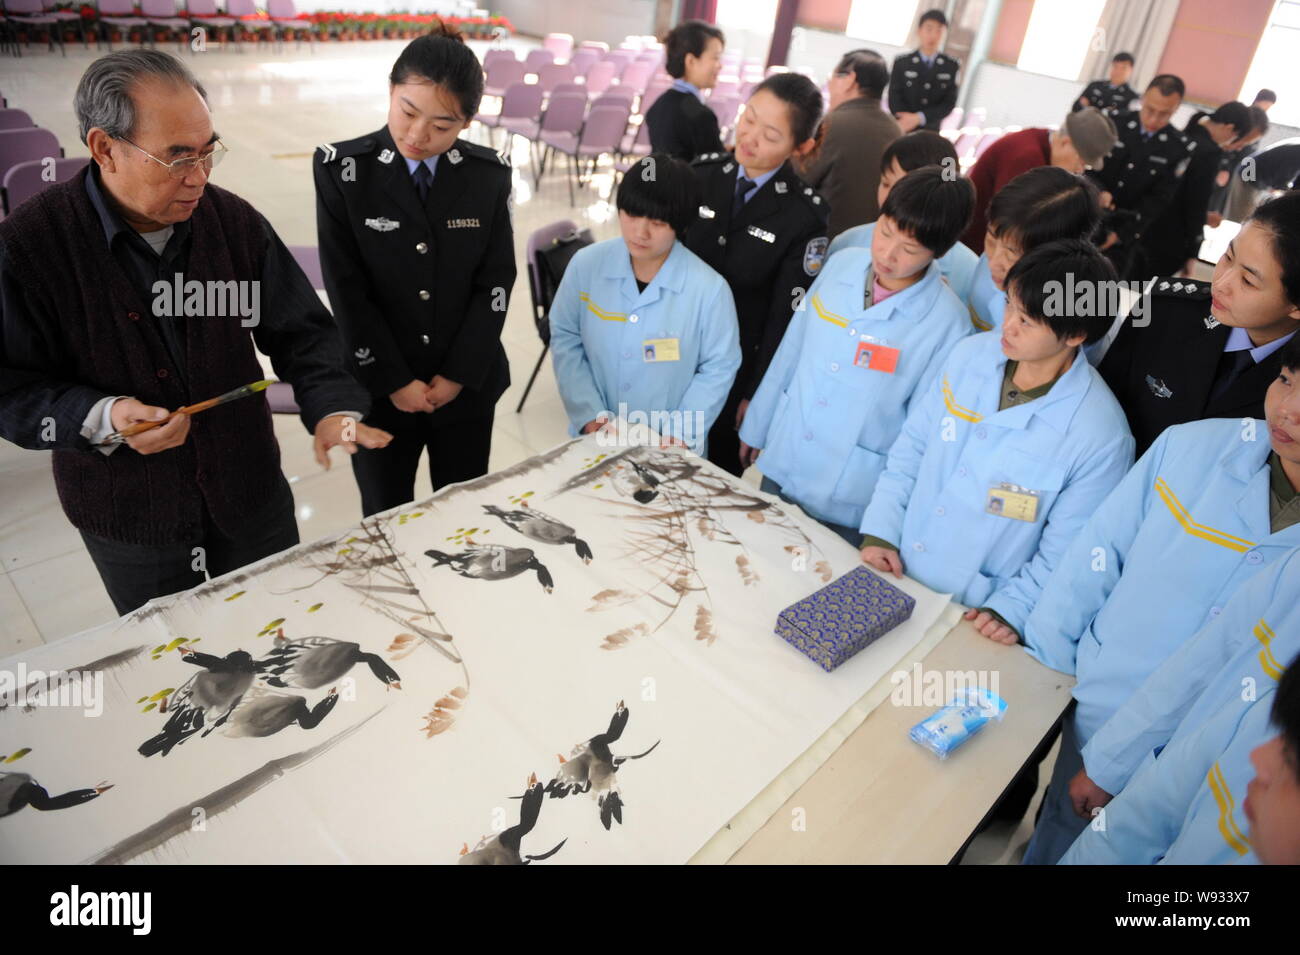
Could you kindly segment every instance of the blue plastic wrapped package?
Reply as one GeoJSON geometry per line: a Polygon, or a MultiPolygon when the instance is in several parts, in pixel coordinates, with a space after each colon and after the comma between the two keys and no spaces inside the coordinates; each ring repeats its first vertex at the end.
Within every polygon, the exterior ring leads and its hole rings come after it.
{"type": "Polygon", "coordinates": [[[992,719],[1001,719],[1007,707],[1006,702],[989,690],[979,687],[967,687],[955,694],[951,703],[912,727],[909,734],[911,739],[929,749],[943,759],[978,732],[992,719]]]}

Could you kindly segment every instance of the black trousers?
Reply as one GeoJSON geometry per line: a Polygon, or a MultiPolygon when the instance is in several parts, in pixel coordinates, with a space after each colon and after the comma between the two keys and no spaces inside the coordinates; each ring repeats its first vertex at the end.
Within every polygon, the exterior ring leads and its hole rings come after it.
{"type": "Polygon", "coordinates": [[[145,545],[126,543],[82,532],[83,540],[119,615],[129,613],[152,599],[180,592],[296,545],[299,541],[292,493],[283,476],[271,502],[260,510],[235,536],[229,536],[218,530],[205,510],[203,533],[193,540],[169,545],[145,545]]]}
{"type": "Polygon", "coordinates": [[[741,375],[739,374],[719,415],[709,432],[708,439],[707,460],[737,477],[742,475],[744,470],[739,459],[739,433],[735,426],[736,415],[744,390],[740,384],[741,375]]]}
{"type": "Polygon", "coordinates": [[[413,501],[415,496],[415,480],[421,455],[427,449],[432,490],[487,474],[495,408],[476,396],[469,397],[463,392],[453,402],[432,413],[408,413],[399,411],[387,397],[374,399],[374,406],[364,423],[390,432],[394,438],[386,448],[374,450],[359,449],[351,458],[354,475],[361,493],[363,513],[367,516],[413,501]],[[464,398],[476,404],[459,409],[454,406],[464,398]]]}

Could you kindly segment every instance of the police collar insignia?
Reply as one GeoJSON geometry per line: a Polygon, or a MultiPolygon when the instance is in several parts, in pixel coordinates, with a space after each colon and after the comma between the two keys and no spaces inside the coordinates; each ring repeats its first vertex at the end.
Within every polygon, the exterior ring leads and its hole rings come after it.
{"type": "Polygon", "coordinates": [[[787,182],[779,181],[774,184],[775,191],[779,194],[786,194],[788,187],[787,182]]]}
{"type": "Polygon", "coordinates": [[[721,168],[724,173],[729,173],[734,167],[734,163],[729,162],[721,168]]]}
{"type": "Polygon", "coordinates": [[[459,164],[462,160],[462,156],[458,149],[454,148],[447,152],[447,159],[453,164],[459,164]]]}
{"type": "Polygon", "coordinates": [[[1204,318],[1204,325],[1207,330],[1211,330],[1218,327],[1221,323],[1211,315],[1204,318]]]}
{"type": "Polygon", "coordinates": [[[1145,380],[1153,395],[1159,398],[1171,398],[1173,393],[1163,381],[1148,375],[1145,380]]]}
{"type": "Polygon", "coordinates": [[[380,163],[387,164],[391,163],[395,156],[394,150],[389,149],[385,149],[380,152],[377,158],[380,163]]]}
{"type": "Polygon", "coordinates": [[[368,227],[377,231],[384,232],[392,231],[400,227],[400,222],[383,217],[365,219],[364,224],[368,227]]]}
{"type": "Polygon", "coordinates": [[[716,215],[715,211],[706,205],[700,205],[698,211],[700,218],[709,219],[713,219],[716,215]]]}

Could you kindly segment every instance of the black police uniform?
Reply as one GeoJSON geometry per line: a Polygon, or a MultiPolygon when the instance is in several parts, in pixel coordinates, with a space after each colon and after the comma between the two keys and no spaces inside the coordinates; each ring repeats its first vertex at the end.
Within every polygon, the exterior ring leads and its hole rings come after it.
{"type": "Polygon", "coordinates": [[[702,154],[719,152],[722,148],[718,119],[711,109],[692,93],[688,91],[671,88],[662,93],[651,106],[644,117],[653,151],[666,154],[689,162],[702,154]]]}
{"type": "Polygon", "coordinates": [[[1264,394],[1281,369],[1281,349],[1257,363],[1247,362],[1244,367],[1234,367],[1234,353],[1223,352],[1231,330],[1211,317],[1209,283],[1177,278],[1160,278],[1153,283],[1143,298],[1145,325],[1136,325],[1130,312],[1098,368],[1126,413],[1140,456],[1168,426],[1208,418],[1264,418],[1264,394]]]}
{"type": "MultiPolygon", "coordinates": [[[[1080,95],[1087,105],[1098,109],[1110,116],[1113,120],[1118,120],[1130,112],[1133,101],[1140,97],[1126,82],[1114,87],[1108,80],[1097,80],[1088,84],[1080,95]]],[[[1077,97],[1072,107],[1072,112],[1085,108],[1077,97]]]]}
{"type": "Polygon", "coordinates": [[[1139,245],[1143,234],[1170,203],[1189,158],[1190,150],[1182,133],[1170,124],[1148,137],[1143,137],[1139,117],[1135,112],[1130,119],[1117,123],[1118,140],[1101,169],[1088,171],[1100,188],[1111,193],[1116,209],[1104,216],[1101,233],[1116,232],[1120,243],[1106,251],[1122,278],[1148,278],[1141,258],[1139,245]]]}
{"type": "Polygon", "coordinates": [[[737,476],[742,472],[735,418],[739,402],[752,398],[783,337],[794,308],[821,268],[827,249],[828,204],[801,181],[787,162],[733,214],[741,167],[731,153],[714,153],[702,156],[692,165],[701,186],[702,203],[697,217],[684,236],[685,245],[727,279],[734,297],[739,324],[742,362],[727,401],[708,437],[708,459],[737,476]]]}
{"type": "Polygon", "coordinates": [[[919,50],[899,55],[893,63],[888,92],[888,106],[891,113],[915,112],[924,113],[925,123],[919,128],[938,131],[942,120],[956,107],[960,61],[937,52],[933,61],[928,67],[919,50]]]}
{"type": "Polygon", "coordinates": [[[1146,270],[1159,275],[1173,274],[1182,270],[1187,260],[1198,257],[1217,173],[1225,153],[1199,121],[1207,113],[1199,112],[1188,121],[1184,133],[1190,153],[1185,172],[1180,178],[1168,204],[1144,234],[1141,243],[1146,270]]]}
{"type": "Polygon", "coordinates": [[[395,435],[386,449],[360,450],[351,458],[366,515],[411,501],[420,453],[428,448],[433,489],[486,474],[495,403],[509,385],[509,370],[500,337],[516,272],[510,211],[511,173],[507,161],[490,149],[458,139],[439,159],[426,200],[422,202],[408,167],[386,127],[357,139],[319,147],[313,159],[320,254],[330,304],[344,337],[350,370],[375,398],[366,422],[395,435]],[[456,398],[430,414],[400,412],[388,395],[415,380],[427,383],[437,374],[464,386],[456,398]]]}

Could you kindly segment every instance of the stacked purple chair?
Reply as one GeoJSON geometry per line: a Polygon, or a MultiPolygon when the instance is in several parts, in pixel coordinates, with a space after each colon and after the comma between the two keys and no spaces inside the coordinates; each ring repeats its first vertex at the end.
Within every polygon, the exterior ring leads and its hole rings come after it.
{"type": "Polygon", "coordinates": [[[5,0],[4,5],[7,26],[16,31],[13,46],[16,54],[21,56],[21,51],[17,44],[16,27],[26,27],[27,45],[30,46],[30,38],[35,29],[41,28],[45,30],[50,51],[57,43],[62,54],[66,56],[62,34],[61,21],[58,17],[46,12],[42,0],[5,0]]]}
{"type": "Polygon", "coordinates": [[[48,178],[50,165],[46,158],[24,161],[10,166],[3,176],[2,186],[4,199],[3,206],[7,215],[28,199],[53,183],[69,181],[87,166],[90,160],[84,157],[70,158],[54,158],[53,160],[54,179],[48,178]]]}
{"type": "Polygon", "coordinates": [[[140,0],[140,10],[146,25],[147,39],[150,46],[155,46],[155,31],[162,29],[175,31],[177,35],[178,48],[184,48],[187,44],[189,20],[178,16],[175,0],[140,0]]]}

